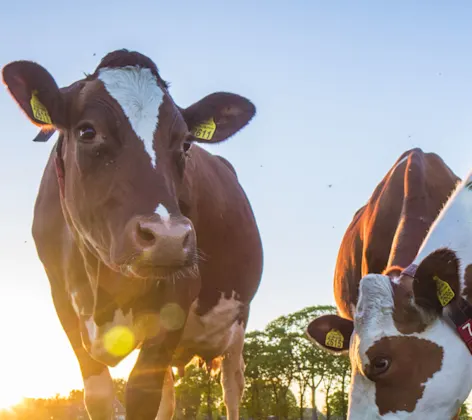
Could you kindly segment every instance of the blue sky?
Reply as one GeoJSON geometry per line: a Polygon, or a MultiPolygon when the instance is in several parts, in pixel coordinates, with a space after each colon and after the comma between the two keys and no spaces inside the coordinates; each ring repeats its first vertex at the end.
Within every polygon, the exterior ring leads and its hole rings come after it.
{"type": "MultiPolygon", "coordinates": [[[[461,178],[472,168],[472,56],[470,50],[472,38],[472,2],[415,1],[377,2],[242,1],[227,3],[220,1],[95,1],[67,2],[46,0],[40,3],[29,1],[4,4],[0,18],[0,67],[18,58],[37,61],[48,69],[60,85],[67,85],[93,70],[102,56],[117,48],[130,48],[150,56],[157,64],[163,78],[171,82],[171,95],[180,106],[187,106],[210,93],[223,90],[245,95],[255,103],[258,113],[250,125],[226,143],[207,148],[228,158],[234,166],[255,210],[263,241],[265,261],[262,283],[252,307],[249,329],[260,328],[277,316],[315,304],[334,303],[332,288],[333,269],[340,241],[355,211],[369,198],[371,192],[401,153],[414,146],[438,153],[461,178]]],[[[42,172],[53,143],[35,144],[31,141],[37,132],[3,88],[0,92],[0,118],[3,123],[0,144],[0,196],[0,262],[3,268],[0,283],[0,370],[4,383],[10,383],[12,399],[22,395],[46,395],[82,385],[77,363],[54,312],[46,276],[38,259],[31,235],[32,210],[42,172]],[[19,379],[18,368],[31,371],[19,379]]],[[[113,371],[117,375],[126,374],[134,361],[133,356],[113,371]]]]}

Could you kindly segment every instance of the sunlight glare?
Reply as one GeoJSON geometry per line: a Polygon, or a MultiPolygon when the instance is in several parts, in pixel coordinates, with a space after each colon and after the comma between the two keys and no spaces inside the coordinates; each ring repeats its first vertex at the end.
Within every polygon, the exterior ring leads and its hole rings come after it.
{"type": "Polygon", "coordinates": [[[110,329],[104,336],[103,340],[105,349],[111,354],[115,356],[124,356],[130,353],[133,349],[135,342],[135,337],[132,331],[128,327],[119,325],[110,329]]]}
{"type": "Polygon", "coordinates": [[[0,412],[10,408],[14,406],[18,405],[23,402],[24,398],[25,397],[20,397],[14,392],[8,392],[8,388],[4,388],[0,394],[0,412]]]}

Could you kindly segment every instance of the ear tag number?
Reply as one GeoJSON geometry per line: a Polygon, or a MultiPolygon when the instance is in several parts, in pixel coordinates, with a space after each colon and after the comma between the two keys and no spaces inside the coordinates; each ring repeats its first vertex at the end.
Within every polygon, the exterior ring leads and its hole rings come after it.
{"type": "Polygon", "coordinates": [[[37,92],[36,90],[32,92],[32,96],[30,102],[33,114],[36,120],[43,122],[47,124],[52,124],[52,121],[46,108],[39,100],[37,96],[37,92]]]}
{"type": "Polygon", "coordinates": [[[449,284],[438,277],[434,275],[433,279],[436,281],[437,296],[442,306],[444,307],[449,304],[452,299],[454,298],[455,294],[449,284]]]}
{"type": "Polygon", "coordinates": [[[193,132],[192,130],[192,135],[198,138],[205,140],[211,140],[216,130],[216,125],[212,117],[209,120],[202,122],[194,127],[193,132]]]}
{"type": "Polygon", "coordinates": [[[471,324],[472,320],[468,319],[467,321],[460,325],[456,327],[457,330],[462,339],[467,346],[470,352],[472,353],[472,328],[471,324]]]}
{"type": "Polygon", "coordinates": [[[471,325],[470,320],[461,326],[462,331],[467,332],[468,336],[468,342],[471,338],[472,340],[472,329],[471,325]]]}
{"type": "Polygon", "coordinates": [[[344,337],[340,331],[336,329],[332,329],[326,334],[325,343],[326,346],[335,348],[340,349],[344,348],[343,347],[344,341],[344,337]]]}

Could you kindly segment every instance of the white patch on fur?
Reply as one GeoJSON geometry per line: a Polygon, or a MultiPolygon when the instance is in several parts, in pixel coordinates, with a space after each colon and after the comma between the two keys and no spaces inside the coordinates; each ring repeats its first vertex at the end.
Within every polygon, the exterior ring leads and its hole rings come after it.
{"type": "Polygon", "coordinates": [[[151,159],[154,168],[156,165],[157,158],[154,146],[154,134],[158,125],[159,109],[164,97],[164,92],[159,86],[155,77],[152,73],[150,69],[131,66],[117,68],[104,68],[100,70],[98,78],[102,81],[109,94],[118,102],[136,134],[144,142],[144,147],[151,159]]]}
{"type": "Polygon", "coordinates": [[[464,271],[467,266],[472,263],[472,191],[465,186],[472,181],[472,172],[465,180],[460,183],[431,227],[413,263],[419,265],[428,255],[441,248],[446,247],[455,252],[461,262],[460,267],[460,278],[463,286],[463,281],[464,271]]]}
{"type": "Polygon", "coordinates": [[[160,203],[157,207],[155,211],[155,214],[159,215],[161,219],[164,223],[167,223],[170,219],[170,214],[164,205],[160,203]]]}
{"type": "Polygon", "coordinates": [[[190,308],[187,322],[183,334],[182,345],[185,348],[189,342],[190,346],[213,351],[217,354],[222,354],[234,340],[240,326],[237,320],[241,311],[243,304],[239,301],[235,299],[235,293],[233,292],[231,297],[228,299],[222,294],[216,306],[203,316],[199,316],[195,313],[199,301],[194,301],[190,308]]]}
{"type": "MultiPolygon", "coordinates": [[[[115,326],[124,326],[130,329],[136,335],[132,311],[129,311],[125,316],[121,309],[115,310],[113,321],[100,326],[97,326],[92,316],[88,319],[85,322],[90,342],[90,347],[89,352],[93,358],[109,366],[113,366],[126,357],[126,355],[122,356],[110,355],[105,348],[103,340],[105,333],[115,326]]],[[[136,342],[134,348],[138,347],[140,343],[136,342]]]]}

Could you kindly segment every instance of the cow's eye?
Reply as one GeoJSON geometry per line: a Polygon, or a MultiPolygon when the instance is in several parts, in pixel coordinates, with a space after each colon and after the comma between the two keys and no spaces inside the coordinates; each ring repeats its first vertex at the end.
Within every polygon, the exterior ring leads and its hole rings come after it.
{"type": "Polygon", "coordinates": [[[89,124],[83,124],[79,129],[79,137],[82,141],[86,141],[87,142],[91,141],[95,138],[96,134],[96,132],[94,128],[89,124]]]}
{"type": "Polygon", "coordinates": [[[183,149],[184,153],[187,153],[190,148],[192,144],[189,142],[184,142],[183,145],[183,149]]]}
{"type": "Polygon", "coordinates": [[[373,376],[374,375],[379,375],[386,372],[389,368],[391,363],[389,359],[385,357],[378,357],[374,358],[371,364],[371,368],[373,376]]]}

